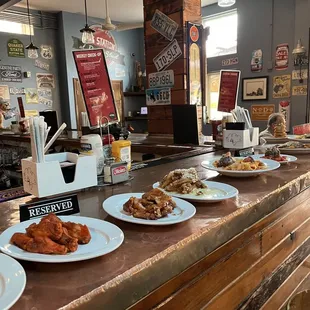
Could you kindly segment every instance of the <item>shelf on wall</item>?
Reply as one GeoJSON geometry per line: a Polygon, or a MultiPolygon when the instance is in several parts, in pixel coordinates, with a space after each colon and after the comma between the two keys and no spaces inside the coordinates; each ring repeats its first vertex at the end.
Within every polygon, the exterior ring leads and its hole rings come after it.
{"type": "Polygon", "coordinates": [[[129,97],[132,96],[130,97],[139,96],[145,96],[145,92],[143,91],[141,92],[125,92],[123,93],[125,97],[129,97]]]}

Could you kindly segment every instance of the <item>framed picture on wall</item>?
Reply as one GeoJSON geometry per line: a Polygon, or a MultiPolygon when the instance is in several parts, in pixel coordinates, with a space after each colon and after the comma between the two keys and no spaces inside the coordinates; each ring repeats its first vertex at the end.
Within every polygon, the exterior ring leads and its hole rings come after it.
{"type": "Polygon", "coordinates": [[[268,76],[262,76],[264,77],[243,78],[242,81],[242,100],[245,101],[264,100],[268,100],[268,76]]]}

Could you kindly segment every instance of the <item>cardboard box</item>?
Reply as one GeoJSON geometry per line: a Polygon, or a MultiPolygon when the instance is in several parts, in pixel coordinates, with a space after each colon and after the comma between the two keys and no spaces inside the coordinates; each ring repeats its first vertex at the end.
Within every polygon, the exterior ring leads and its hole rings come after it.
{"type": "Polygon", "coordinates": [[[23,183],[25,192],[32,194],[35,196],[40,198],[78,190],[89,187],[96,186],[97,184],[96,156],[84,156],[71,153],[59,153],[57,154],[45,155],[45,162],[41,163],[37,163],[33,162],[31,157],[22,160],[22,165],[23,183]],[[60,163],[67,161],[75,163],[76,167],[73,182],[69,183],[65,182],[60,163]]]}
{"type": "Polygon", "coordinates": [[[250,147],[257,146],[259,143],[259,130],[258,126],[253,128],[244,130],[224,130],[223,133],[223,144],[224,148],[235,149],[242,149],[250,147]]]}

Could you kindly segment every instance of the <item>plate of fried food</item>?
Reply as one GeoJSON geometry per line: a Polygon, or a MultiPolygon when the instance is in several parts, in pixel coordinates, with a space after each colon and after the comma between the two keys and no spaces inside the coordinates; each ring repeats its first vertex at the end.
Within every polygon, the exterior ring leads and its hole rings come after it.
{"type": "Polygon", "coordinates": [[[204,202],[217,202],[232,198],[238,195],[238,190],[232,186],[222,183],[203,180],[201,181],[195,168],[191,168],[189,169],[177,169],[170,172],[159,182],[153,184],[153,188],[158,188],[165,192],[165,193],[174,197],[181,198],[189,201],[204,202]]]}
{"type": "Polygon", "coordinates": [[[107,199],[103,202],[103,209],[111,216],[120,220],[137,224],[148,225],[170,225],[180,223],[188,220],[194,216],[196,212],[196,208],[188,202],[178,198],[173,198],[159,189],[153,189],[146,193],[129,193],[112,196],[107,199]]]}
{"type": "Polygon", "coordinates": [[[15,225],[5,230],[0,236],[0,248],[2,252],[17,259],[37,262],[52,263],[61,263],[86,260],[104,255],[113,251],[121,245],[124,239],[123,233],[117,226],[102,220],[92,218],[77,216],[64,216],[58,217],[52,213],[40,219],[32,219],[15,225]]]}
{"type": "Polygon", "coordinates": [[[203,161],[201,165],[205,168],[211,170],[219,172],[220,174],[232,177],[243,177],[256,176],[263,173],[277,169],[281,166],[279,163],[273,160],[260,158],[259,160],[255,159],[251,156],[245,157],[239,157],[233,158],[230,152],[229,152],[219,157],[207,161],[203,161]]]}
{"type": "Polygon", "coordinates": [[[305,134],[301,135],[288,135],[288,139],[292,141],[295,141],[303,143],[310,143],[310,134],[305,134]]]}
{"type": "Polygon", "coordinates": [[[290,141],[286,143],[278,146],[281,152],[288,154],[293,154],[291,155],[300,154],[310,154],[310,142],[309,144],[296,141],[290,141]]]}
{"type": "Polygon", "coordinates": [[[280,149],[276,146],[272,146],[274,147],[267,148],[265,152],[265,154],[255,155],[254,155],[251,157],[255,160],[259,160],[262,159],[260,158],[273,160],[279,162],[281,165],[296,161],[297,159],[296,157],[291,155],[281,154],[280,149]]]}

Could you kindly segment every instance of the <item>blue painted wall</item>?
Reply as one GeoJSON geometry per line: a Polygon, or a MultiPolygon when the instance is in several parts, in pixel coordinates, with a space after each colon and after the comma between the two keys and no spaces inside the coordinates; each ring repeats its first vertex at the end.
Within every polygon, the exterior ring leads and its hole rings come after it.
{"type": "MultiPolygon", "coordinates": [[[[59,15],[59,27],[61,34],[61,43],[59,49],[60,64],[61,84],[61,93],[63,100],[63,116],[64,118],[71,128],[76,129],[76,122],[73,84],[72,79],[78,77],[72,54],[73,48],[73,41],[72,37],[76,37],[81,38],[81,34],[79,30],[84,27],[85,19],[84,15],[62,12],[59,15]]],[[[142,68],[144,70],[144,52],[143,29],[136,29],[121,32],[113,31],[112,34],[114,37],[118,47],[118,51],[123,55],[125,55],[125,67],[120,65],[114,64],[108,67],[109,74],[111,79],[123,80],[124,90],[130,87],[135,82],[132,73],[134,72],[133,63],[135,59],[141,62],[142,68]],[[125,70],[126,74],[124,78],[115,77],[115,69],[117,68],[125,70]],[[136,54],[134,58],[130,55],[133,53],[136,54]]],[[[98,24],[103,22],[102,20],[90,18],[92,24],[98,24]]]]}
{"type": "MultiPolygon", "coordinates": [[[[240,88],[238,104],[246,108],[250,109],[251,104],[275,104],[277,110],[281,99],[272,99],[272,77],[278,75],[291,74],[294,69],[292,55],[291,57],[288,69],[283,71],[276,71],[274,68],[275,50],[277,45],[283,43],[288,43],[290,48],[290,54],[296,44],[298,39],[302,38],[304,45],[308,48],[309,21],[308,12],[308,0],[274,0],[274,20],[272,20],[272,12],[273,0],[237,0],[236,5],[230,8],[237,8],[238,14],[238,45],[237,54],[213,58],[208,58],[208,72],[218,71],[223,69],[221,60],[237,56],[239,59],[239,64],[228,68],[241,70],[242,74],[242,78],[249,77],[264,76],[269,75],[269,97],[267,101],[241,101],[241,86],[240,88]],[[250,65],[252,51],[260,48],[263,50],[264,67],[261,73],[252,73],[250,65]],[[272,66],[271,71],[267,68],[272,66]],[[272,30],[272,22],[273,24],[273,33],[272,30]]],[[[296,96],[291,97],[291,124],[299,124],[305,122],[306,101],[306,97],[296,96]]],[[[202,16],[204,17],[225,11],[216,4],[202,8],[202,16]]],[[[255,125],[260,127],[261,129],[265,127],[265,122],[256,122],[255,125]]],[[[292,85],[298,85],[298,81],[292,81],[292,85]]]]}

